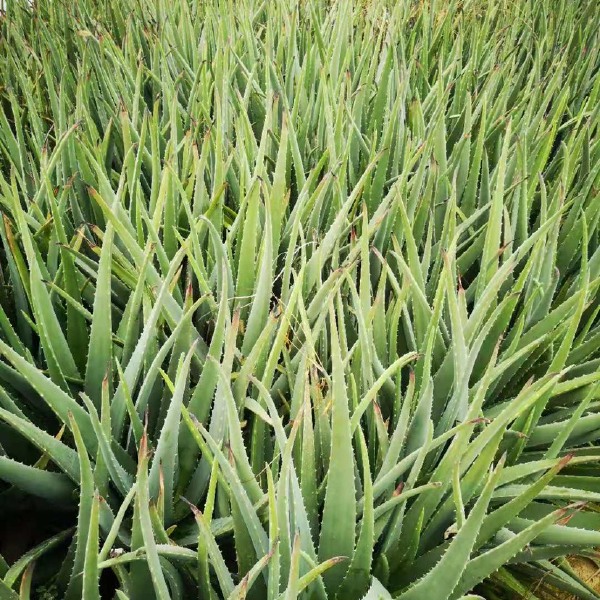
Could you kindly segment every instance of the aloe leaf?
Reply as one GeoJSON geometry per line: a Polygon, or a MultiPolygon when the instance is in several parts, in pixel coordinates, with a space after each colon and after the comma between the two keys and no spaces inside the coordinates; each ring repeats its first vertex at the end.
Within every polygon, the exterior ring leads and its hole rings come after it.
{"type": "MultiPolygon", "coordinates": [[[[79,459],[81,479],[80,486],[80,494],[75,553],[73,561],[72,573],[66,593],[66,598],[76,598],[84,595],[85,581],[88,573],[84,573],[85,562],[87,558],[90,535],[97,540],[98,516],[98,503],[95,494],[94,477],[90,460],[80,432],[74,419],[70,414],[70,422],[75,440],[79,459]]],[[[91,594],[90,589],[85,594],[91,594]]],[[[91,577],[95,575],[90,572],[91,577]]]]}
{"type": "Polygon", "coordinates": [[[477,534],[482,522],[503,464],[499,464],[490,476],[480,496],[468,517],[439,563],[426,575],[399,596],[404,599],[416,598],[424,592],[431,598],[446,598],[449,592],[456,587],[462,574],[467,566],[470,554],[475,543],[477,534]]]}
{"type": "Polygon", "coordinates": [[[42,451],[48,454],[51,459],[56,463],[73,482],[79,484],[80,480],[80,471],[78,455],[75,451],[54,437],[28,421],[5,410],[0,407],[0,419],[7,423],[17,431],[19,432],[42,451]]]}
{"type": "Polygon", "coordinates": [[[369,587],[372,557],[375,541],[375,511],[374,507],[372,485],[368,456],[368,447],[361,431],[359,435],[360,441],[361,454],[363,465],[364,505],[360,532],[348,570],[338,592],[339,597],[359,597],[369,587]]]}
{"type": "Polygon", "coordinates": [[[183,419],[201,448],[204,442],[199,442],[198,437],[202,437],[218,461],[221,469],[229,484],[235,492],[240,507],[257,553],[263,551],[263,555],[268,553],[268,542],[266,534],[258,518],[240,478],[225,457],[217,444],[210,434],[204,429],[200,423],[194,422],[186,409],[182,408],[183,419]]]}
{"type": "Polygon", "coordinates": [[[499,545],[493,549],[483,553],[471,561],[466,568],[457,587],[453,593],[455,598],[459,598],[461,594],[467,592],[472,588],[476,581],[481,581],[495,571],[499,566],[505,563],[520,550],[524,547],[551,523],[564,515],[565,510],[560,510],[533,524],[528,528],[524,530],[514,537],[499,545]]]}
{"type": "Polygon", "coordinates": [[[151,497],[156,497],[158,489],[158,479],[159,469],[163,468],[164,478],[165,508],[165,517],[167,524],[171,521],[172,510],[174,505],[174,492],[175,482],[174,478],[177,455],[177,447],[179,432],[179,425],[181,417],[181,408],[187,383],[189,369],[194,351],[192,346],[178,369],[173,395],[156,447],[149,475],[149,488],[151,497]]]}
{"type": "Polygon", "coordinates": [[[190,505],[194,515],[199,531],[199,535],[205,544],[222,591],[225,597],[229,597],[234,593],[235,589],[233,581],[220,551],[214,538],[201,512],[195,506],[190,505]]]}
{"type": "Polygon", "coordinates": [[[98,525],[99,501],[99,496],[95,494],[92,502],[89,526],[85,554],[82,593],[82,600],[96,600],[100,599],[99,580],[98,555],[98,536],[99,532],[98,525]]]}
{"type": "Polygon", "coordinates": [[[0,352],[10,360],[18,371],[22,373],[60,419],[65,424],[69,422],[68,413],[72,413],[81,431],[87,446],[95,451],[97,444],[90,421],[89,416],[75,400],[49,379],[38,369],[22,357],[0,339],[0,352]]]}
{"type": "Polygon", "coordinates": [[[171,597],[167,586],[160,561],[151,521],[149,509],[150,500],[148,484],[148,454],[146,436],[144,436],[140,446],[137,479],[137,492],[135,497],[136,509],[140,523],[140,531],[147,557],[147,564],[151,579],[152,586],[156,595],[159,600],[166,600],[171,597]]]}
{"type": "Polygon", "coordinates": [[[362,600],[389,600],[393,597],[391,595],[379,581],[373,577],[371,585],[365,596],[362,597],[362,600]]]}
{"type": "Polygon", "coordinates": [[[112,226],[108,225],[104,236],[102,249],[96,282],[96,292],[94,301],[93,318],[91,329],[86,372],[86,380],[85,389],[86,393],[95,403],[96,407],[100,406],[102,383],[107,373],[109,373],[112,354],[111,286],[111,269],[113,234],[112,226]]]}
{"type": "Polygon", "coordinates": [[[3,579],[3,583],[9,588],[11,588],[28,566],[49,551],[71,537],[73,530],[67,529],[49,538],[29,551],[12,564],[3,579]]]}
{"type": "Polygon", "coordinates": [[[0,479],[17,487],[30,494],[39,496],[51,502],[62,503],[70,503],[73,499],[73,486],[71,481],[66,475],[45,470],[21,463],[5,456],[0,456],[0,479]]]}

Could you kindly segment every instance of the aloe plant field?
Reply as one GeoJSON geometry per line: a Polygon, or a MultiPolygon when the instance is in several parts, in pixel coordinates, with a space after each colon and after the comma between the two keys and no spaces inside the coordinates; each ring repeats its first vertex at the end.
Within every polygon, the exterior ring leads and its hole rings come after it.
{"type": "Polygon", "coordinates": [[[600,569],[600,172],[600,7],[595,0],[203,0],[8,0],[0,22],[0,600],[189,600],[334,600],[600,599],[600,592],[568,562],[574,556],[600,569]]]}

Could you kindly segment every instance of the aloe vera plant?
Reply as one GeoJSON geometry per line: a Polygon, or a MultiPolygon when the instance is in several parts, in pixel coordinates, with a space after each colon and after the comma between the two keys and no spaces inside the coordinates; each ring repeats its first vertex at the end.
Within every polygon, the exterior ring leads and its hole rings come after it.
{"type": "Polygon", "coordinates": [[[590,600],[600,596],[564,558],[575,553],[593,560],[600,541],[600,301],[600,15],[595,0],[457,1],[261,0],[81,0],[70,2],[9,0],[0,22],[0,502],[5,518],[36,518],[35,534],[18,555],[0,559],[0,597],[81,599],[400,599],[534,598],[550,587],[590,600]]]}

